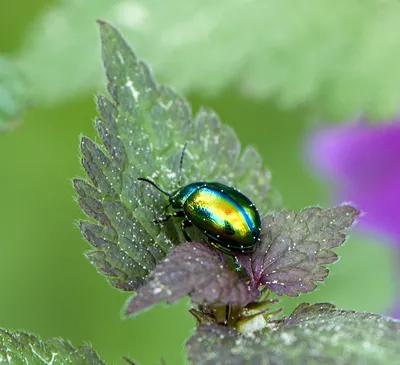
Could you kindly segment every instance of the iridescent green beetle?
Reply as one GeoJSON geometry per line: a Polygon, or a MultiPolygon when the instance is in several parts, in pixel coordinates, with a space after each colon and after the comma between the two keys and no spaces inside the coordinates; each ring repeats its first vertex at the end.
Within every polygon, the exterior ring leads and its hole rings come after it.
{"type": "MultiPolygon", "coordinates": [[[[172,193],[168,193],[151,180],[146,178],[138,178],[138,180],[147,182],[164,194],[168,196],[170,204],[177,211],[162,218],[154,220],[155,223],[164,223],[172,217],[180,217],[184,218],[181,225],[184,236],[189,242],[191,240],[186,230],[189,227],[194,226],[200,229],[209,239],[209,244],[225,253],[232,254],[236,252],[246,252],[254,250],[255,246],[259,240],[261,228],[261,220],[258,211],[253,203],[243,194],[232,187],[216,182],[195,182],[179,188],[172,193]]],[[[186,148],[186,143],[182,152],[180,164],[180,171],[182,168],[183,156],[186,148]]]]}
{"type": "Polygon", "coordinates": [[[205,235],[209,237],[209,243],[213,246],[226,253],[252,251],[259,239],[261,228],[261,222],[259,214],[255,206],[247,197],[237,190],[221,183],[215,182],[198,182],[192,183],[178,189],[170,194],[163,190],[152,181],[145,178],[139,178],[139,180],[145,181],[151,184],[164,194],[168,196],[171,206],[178,211],[165,217],[155,220],[156,223],[163,223],[172,217],[181,217],[185,218],[181,225],[184,236],[188,241],[192,241],[186,231],[187,228],[193,225],[203,231],[205,235]]]}

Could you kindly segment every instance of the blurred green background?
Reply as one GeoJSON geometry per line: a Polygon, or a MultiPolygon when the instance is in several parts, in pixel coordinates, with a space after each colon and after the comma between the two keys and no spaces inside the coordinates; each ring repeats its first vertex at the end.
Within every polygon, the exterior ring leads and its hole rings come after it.
{"type": "MultiPolygon", "coordinates": [[[[194,322],[187,312],[190,304],[185,300],[169,307],[162,304],[128,320],[122,320],[121,313],[122,305],[129,296],[110,287],[82,255],[88,248],[75,225],[76,220],[84,216],[73,199],[74,193],[70,181],[72,177],[83,175],[77,155],[80,133],[94,138],[92,122],[95,115],[94,98],[95,89],[82,91],[75,97],[63,98],[61,89],[58,103],[47,103],[33,96],[33,103],[24,115],[23,124],[12,132],[0,134],[0,194],[1,198],[0,213],[0,283],[1,287],[0,326],[12,329],[23,329],[46,338],[58,336],[71,340],[75,346],[89,341],[107,363],[123,364],[122,355],[130,356],[141,364],[156,364],[162,356],[168,365],[185,363],[184,341],[192,334],[194,322]]],[[[215,93],[190,92],[186,95],[196,111],[201,104],[213,108],[223,121],[235,129],[244,145],[251,144],[257,147],[272,172],[274,186],[280,191],[286,208],[300,209],[309,205],[329,206],[328,187],[321,184],[311,172],[304,156],[305,137],[312,127],[308,107],[286,108],[266,98],[243,97],[233,78],[231,83],[215,93]]],[[[301,301],[330,301],[343,308],[384,313],[394,296],[394,262],[389,248],[357,233],[338,251],[342,260],[330,267],[331,275],[314,293],[290,300],[284,298],[285,309],[289,310],[301,301]]],[[[16,0],[0,4],[0,53],[13,55],[20,51],[31,28],[30,24],[51,5],[57,6],[57,1],[30,1],[16,0]]],[[[161,80],[169,80],[168,76],[155,70],[161,80]]],[[[91,66],[101,69],[100,61],[91,66]]],[[[96,35],[94,16],[92,33],[96,35]]],[[[79,63],[70,66],[79,69],[79,63]]],[[[134,39],[129,40],[135,49],[134,39]]],[[[94,36],[92,42],[100,42],[94,36]]],[[[180,67],[192,68],[189,64],[180,67]]]]}

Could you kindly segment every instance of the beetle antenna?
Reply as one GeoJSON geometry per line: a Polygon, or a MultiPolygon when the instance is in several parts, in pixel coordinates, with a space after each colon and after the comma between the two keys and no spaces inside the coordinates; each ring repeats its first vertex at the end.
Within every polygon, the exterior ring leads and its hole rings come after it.
{"type": "Polygon", "coordinates": [[[171,194],[167,192],[158,186],[156,183],[149,179],[140,177],[136,180],[144,181],[150,184],[156,188],[158,190],[167,196],[171,199],[172,198],[171,194]]]}
{"type": "Polygon", "coordinates": [[[178,182],[180,186],[181,185],[182,169],[183,164],[184,156],[187,146],[188,142],[187,141],[184,145],[181,155],[180,159],[179,176],[178,182]]]}

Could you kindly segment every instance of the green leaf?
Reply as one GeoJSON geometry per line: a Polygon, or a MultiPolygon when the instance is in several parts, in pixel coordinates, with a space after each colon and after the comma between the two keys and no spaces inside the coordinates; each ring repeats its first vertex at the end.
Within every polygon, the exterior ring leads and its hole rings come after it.
{"type": "Polygon", "coordinates": [[[64,100],[68,96],[94,89],[101,82],[100,70],[94,67],[96,59],[95,31],[92,20],[99,17],[109,20],[121,28],[140,54],[150,61],[158,72],[180,90],[200,90],[204,93],[214,94],[229,87],[235,82],[240,91],[246,95],[258,98],[273,98],[284,107],[307,106],[324,117],[351,118],[361,113],[378,118],[388,117],[398,112],[400,73],[398,62],[400,49],[397,36],[400,19],[400,2],[391,0],[350,1],[311,0],[295,4],[290,0],[273,1],[257,0],[249,2],[226,0],[207,2],[196,0],[171,0],[167,3],[153,0],[122,1],[117,3],[104,0],[86,0],[84,8],[79,0],[69,0],[49,9],[29,32],[20,60],[40,98],[47,102],[64,100]]]}
{"type": "Polygon", "coordinates": [[[16,65],[15,61],[0,54],[0,132],[9,130],[14,128],[19,124],[22,113],[27,106],[27,101],[28,95],[27,86],[19,68],[16,65]]]}
{"type": "Polygon", "coordinates": [[[260,243],[251,254],[238,253],[238,259],[240,263],[246,270],[250,278],[250,284],[253,288],[257,288],[261,285],[280,295],[298,296],[299,292],[306,293],[314,290],[316,286],[315,281],[322,281],[328,276],[328,270],[325,266],[336,261],[338,257],[332,250],[344,243],[346,236],[344,231],[353,225],[355,219],[360,213],[350,205],[343,205],[331,209],[323,210],[317,207],[306,208],[298,213],[284,210],[278,213],[265,216],[262,220],[262,229],[260,239],[260,243]]]}
{"type": "Polygon", "coordinates": [[[64,365],[104,365],[104,363],[93,350],[90,346],[86,345],[77,348],[73,347],[71,343],[60,338],[55,338],[44,341],[35,335],[20,331],[11,331],[4,329],[0,329],[0,363],[4,364],[21,365],[25,364],[64,365]]]}
{"type": "MultiPolygon", "coordinates": [[[[109,276],[111,284],[123,290],[135,290],[143,283],[143,279],[174,246],[185,241],[179,226],[171,220],[164,226],[154,224],[153,219],[166,214],[167,198],[152,186],[142,181],[137,181],[138,177],[149,177],[166,190],[171,191],[182,185],[197,181],[217,181],[237,187],[257,205],[260,213],[275,209],[278,203],[270,193],[270,173],[263,168],[260,155],[250,146],[241,153],[239,141],[232,129],[221,124],[216,114],[202,108],[193,119],[191,110],[185,99],[176,94],[171,88],[158,85],[153,78],[148,66],[138,59],[116,29],[104,22],[99,22],[102,42],[102,54],[107,76],[110,97],[100,96],[97,104],[101,117],[96,121],[95,126],[102,143],[98,144],[85,137],[81,141],[82,164],[91,182],[75,178],[74,185],[79,195],[79,203],[85,213],[97,222],[81,222],[80,226],[83,234],[95,249],[86,255],[102,274],[109,276]],[[182,174],[179,173],[182,150],[186,142],[187,148],[184,157],[182,174]]],[[[192,238],[204,239],[203,234],[193,232],[192,238]]]]}
{"type": "Polygon", "coordinates": [[[271,365],[275,364],[286,365],[298,364],[307,365],[325,364],[330,365],[369,364],[377,364],[394,365],[398,364],[400,349],[400,322],[373,314],[339,310],[330,304],[319,304],[311,305],[303,303],[289,317],[271,331],[264,333],[260,332],[247,336],[226,327],[215,325],[200,325],[195,334],[188,342],[189,357],[193,365],[217,365],[221,364],[240,365],[271,365]]]}

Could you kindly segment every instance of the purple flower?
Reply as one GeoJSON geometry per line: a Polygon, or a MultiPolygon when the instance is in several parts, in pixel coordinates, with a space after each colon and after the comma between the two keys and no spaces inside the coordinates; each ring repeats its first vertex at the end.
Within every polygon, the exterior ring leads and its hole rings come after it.
{"type": "MultiPolygon", "coordinates": [[[[383,124],[367,124],[360,121],[349,124],[322,129],[314,133],[309,143],[309,155],[313,164],[325,177],[334,182],[334,198],[341,201],[350,201],[356,205],[358,209],[365,213],[360,219],[358,226],[385,237],[400,252],[400,121],[383,124]]],[[[398,306],[393,314],[400,318],[400,300],[398,306]]]]}
{"type": "Polygon", "coordinates": [[[316,132],[311,142],[311,157],[316,167],[325,175],[335,182],[335,193],[337,198],[354,202],[365,214],[360,220],[360,224],[377,232],[388,236],[393,239],[395,245],[400,251],[400,123],[373,125],[358,122],[353,124],[329,128],[316,132]]]}

